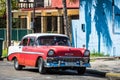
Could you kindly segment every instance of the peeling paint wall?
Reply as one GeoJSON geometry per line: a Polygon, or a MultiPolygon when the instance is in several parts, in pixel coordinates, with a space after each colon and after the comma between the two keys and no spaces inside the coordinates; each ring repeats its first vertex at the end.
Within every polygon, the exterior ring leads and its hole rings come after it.
{"type": "Polygon", "coordinates": [[[94,51],[106,54],[109,54],[111,56],[120,56],[120,24],[120,0],[80,0],[80,9],[79,20],[75,21],[74,19],[72,22],[73,37],[73,41],[74,46],[81,47],[84,45],[92,52],[94,51]],[[77,36],[73,35],[77,32],[77,36]],[[78,39],[76,40],[74,40],[74,39],[78,39]]]}

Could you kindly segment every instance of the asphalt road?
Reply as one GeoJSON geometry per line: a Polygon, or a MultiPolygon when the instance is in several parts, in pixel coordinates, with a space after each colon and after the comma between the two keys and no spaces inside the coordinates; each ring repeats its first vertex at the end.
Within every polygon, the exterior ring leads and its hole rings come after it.
{"type": "Polygon", "coordinates": [[[0,80],[107,80],[107,79],[98,75],[86,73],[83,75],[78,75],[76,71],[70,71],[72,70],[64,71],[58,71],[60,72],[56,71],[50,72],[46,74],[42,75],[43,74],[39,74],[38,70],[34,68],[28,67],[27,67],[20,71],[16,71],[13,66],[13,62],[9,62],[5,60],[4,61],[0,61],[0,80]]]}

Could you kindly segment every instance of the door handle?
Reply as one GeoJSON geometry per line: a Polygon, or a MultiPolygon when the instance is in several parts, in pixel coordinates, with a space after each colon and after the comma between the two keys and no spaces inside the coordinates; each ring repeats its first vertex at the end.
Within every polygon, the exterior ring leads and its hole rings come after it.
{"type": "Polygon", "coordinates": [[[20,46],[19,48],[21,48],[20,46]]]}

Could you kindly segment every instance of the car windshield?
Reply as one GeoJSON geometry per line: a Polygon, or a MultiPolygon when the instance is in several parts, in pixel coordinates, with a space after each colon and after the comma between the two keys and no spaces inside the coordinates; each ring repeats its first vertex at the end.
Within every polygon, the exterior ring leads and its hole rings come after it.
{"type": "Polygon", "coordinates": [[[65,46],[71,46],[69,39],[67,37],[57,36],[42,36],[38,38],[38,41],[39,45],[51,45],[54,46],[52,45],[56,46],[58,45],[65,46]]]}

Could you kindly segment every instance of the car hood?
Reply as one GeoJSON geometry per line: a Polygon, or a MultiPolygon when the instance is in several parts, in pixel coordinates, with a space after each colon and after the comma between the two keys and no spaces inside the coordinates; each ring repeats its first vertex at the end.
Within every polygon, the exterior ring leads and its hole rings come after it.
{"type": "MultiPolygon", "coordinates": [[[[81,48],[68,47],[68,46],[47,46],[46,48],[48,48],[49,50],[54,50],[55,51],[55,56],[59,56],[60,57],[60,56],[67,56],[67,57],[82,57],[85,49],[81,48]]],[[[45,47],[44,48],[45,48],[45,47]]]]}

